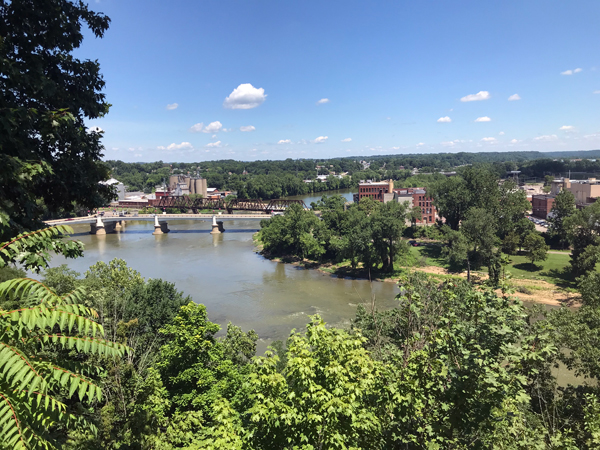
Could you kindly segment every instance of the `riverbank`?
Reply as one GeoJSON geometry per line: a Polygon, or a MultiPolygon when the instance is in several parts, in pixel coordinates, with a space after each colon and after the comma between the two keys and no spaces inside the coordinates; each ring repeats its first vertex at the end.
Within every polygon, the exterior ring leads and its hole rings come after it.
{"type": "MultiPolygon", "coordinates": [[[[409,254],[400,256],[398,261],[394,264],[394,270],[390,272],[384,272],[375,270],[367,271],[360,265],[356,268],[352,268],[349,261],[344,261],[340,263],[324,262],[324,263],[292,256],[275,256],[265,253],[257,233],[253,237],[256,252],[271,261],[314,270],[345,279],[377,281],[388,283],[397,283],[402,275],[410,270],[421,271],[441,281],[452,279],[466,279],[466,272],[451,272],[445,267],[439,251],[433,248],[433,243],[427,246],[411,247],[409,254]]],[[[522,256],[513,256],[513,261],[507,268],[506,280],[515,291],[514,295],[522,301],[558,307],[563,306],[578,307],[580,295],[569,285],[564,285],[564,277],[555,278],[563,285],[544,279],[539,275],[533,275],[524,268],[525,263],[521,262],[522,256]]],[[[544,266],[535,266],[534,273],[540,272],[549,276],[548,271],[552,271],[553,275],[550,279],[557,276],[566,265],[566,260],[559,262],[551,260],[547,263],[548,269],[544,266]]],[[[471,279],[479,285],[489,277],[485,271],[471,271],[471,279]]],[[[558,254],[561,259],[568,255],[558,254]]]]}

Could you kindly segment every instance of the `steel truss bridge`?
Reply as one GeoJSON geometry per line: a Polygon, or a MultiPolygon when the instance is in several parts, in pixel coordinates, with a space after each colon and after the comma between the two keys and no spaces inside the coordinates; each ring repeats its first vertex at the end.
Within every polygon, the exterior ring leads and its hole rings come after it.
{"type": "Polygon", "coordinates": [[[263,201],[259,199],[233,199],[227,202],[222,199],[188,198],[190,196],[165,196],[159,198],[154,207],[166,210],[169,209],[192,210],[195,215],[201,210],[226,210],[230,215],[235,211],[255,211],[270,214],[274,212],[283,212],[290,206],[294,204],[298,204],[304,209],[308,209],[303,200],[294,200],[276,199],[268,201],[263,201]]]}

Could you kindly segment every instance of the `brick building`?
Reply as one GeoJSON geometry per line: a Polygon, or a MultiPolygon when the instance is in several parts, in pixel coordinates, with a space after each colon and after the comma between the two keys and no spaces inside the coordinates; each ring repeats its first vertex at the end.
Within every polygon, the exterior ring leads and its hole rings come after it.
{"type": "Polygon", "coordinates": [[[555,195],[551,194],[543,195],[532,195],[532,215],[541,218],[546,219],[554,204],[555,195]]]}
{"type": "Polygon", "coordinates": [[[384,182],[376,182],[368,181],[359,183],[359,192],[355,196],[355,201],[359,201],[363,198],[368,197],[385,203],[389,201],[408,202],[410,207],[417,206],[421,208],[421,218],[416,220],[419,223],[425,223],[429,224],[434,223],[437,217],[437,211],[433,203],[433,199],[427,195],[425,188],[395,188],[392,180],[384,182]]]}
{"type": "Polygon", "coordinates": [[[417,206],[421,208],[421,219],[417,219],[417,223],[425,223],[429,224],[434,223],[437,218],[437,211],[433,203],[432,197],[428,196],[425,188],[409,188],[395,189],[393,190],[396,196],[397,202],[403,202],[408,201],[410,206],[417,206]]]}
{"type": "Polygon", "coordinates": [[[370,180],[365,182],[361,181],[359,184],[358,200],[359,200],[365,197],[369,197],[373,199],[378,201],[385,202],[389,201],[393,199],[393,193],[394,185],[392,180],[387,181],[383,182],[374,182],[370,180]]]}

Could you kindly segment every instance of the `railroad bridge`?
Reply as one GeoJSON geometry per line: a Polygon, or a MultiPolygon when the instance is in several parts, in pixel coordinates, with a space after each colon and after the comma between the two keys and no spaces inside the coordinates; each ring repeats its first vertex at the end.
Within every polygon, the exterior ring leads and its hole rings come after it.
{"type": "Polygon", "coordinates": [[[203,210],[226,210],[230,215],[235,211],[244,211],[263,212],[266,214],[270,214],[274,212],[283,212],[290,206],[294,204],[300,204],[305,210],[307,208],[303,200],[296,200],[276,199],[268,201],[264,201],[259,199],[240,199],[236,198],[227,202],[223,199],[191,198],[188,196],[162,196],[153,204],[157,208],[165,210],[169,209],[190,210],[195,214],[203,210]]]}
{"type": "Polygon", "coordinates": [[[212,222],[212,234],[217,234],[225,231],[223,221],[232,220],[263,220],[271,218],[266,214],[282,213],[293,204],[300,204],[304,209],[308,209],[302,200],[273,200],[266,202],[259,200],[243,200],[237,199],[227,202],[222,200],[200,199],[191,199],[184,197],[163,197],[154,206],[163,209],[163,214],[144,214],[121,216],[93,216],[45,221],[48,226],[90,223],[90,234],[101,235],[122,230],[128,221],[154,221],[154,235],[169,233],[168,220],[196,220],[212,222]],[[216,210],[224,208],[229,214],[215,213],[206,214],[198,213],[202,210],[216,210]],[[193,214],[181,213],[170,214],[165,211],[169,209],[192,210],[193,214]],[[234,214],[234,211],[248,211],[249,213],[234,214]]]}

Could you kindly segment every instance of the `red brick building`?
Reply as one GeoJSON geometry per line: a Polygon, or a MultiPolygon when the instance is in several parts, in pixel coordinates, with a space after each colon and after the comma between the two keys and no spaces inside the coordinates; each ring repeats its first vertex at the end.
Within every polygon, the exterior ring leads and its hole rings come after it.
{"type": "Polygon", "coordinates": [[[417,219],[417,223],[425,223],[430,224],[435,222],[437,218],[437,210],[433,203],[433,198],[427,195],[425,188],[416,187],[418,188],[409,188],[395,189],[393,190],[399,202],[409,201],[410,206],[417,206],[421,208],[421,219],[417,219]]]}
{"type": "Polygon", "coordinates": [[[394,201],[403,202],[408,201],[410,206],[417,206],[421,208],[421,218],[416,220],[419,223],[425,223],[429,224],[434,223],[437,218],[437,211],[433,203],[433,199],[427,195],[425,188],[400,188],[394,189],[393,180],[382,182],[373,182],[369,181],[359,183],[359,192],[355,196],[355,201],[363,198],[368,197],[381,202],[394,201]]]}
{"type": "Polygon", "coordinates": [[[549,195],[532,195],[532,215],[541,218],[546,219],[548,214],[551,210],[554,204],[555,196],[551,194],[549,195]]]}
{"type": "Polygon", "coordinates": [[[393,192],[393,180],[382,182],[374,182],[370,181],[364,182],[359,183],[358,201],[359,200],[365,197],[369,197],[375,200],[383,202],[389,201],[392,196],[388,196],[391,197],[386,199],[385,194],[389,194],[393,192]]]}

